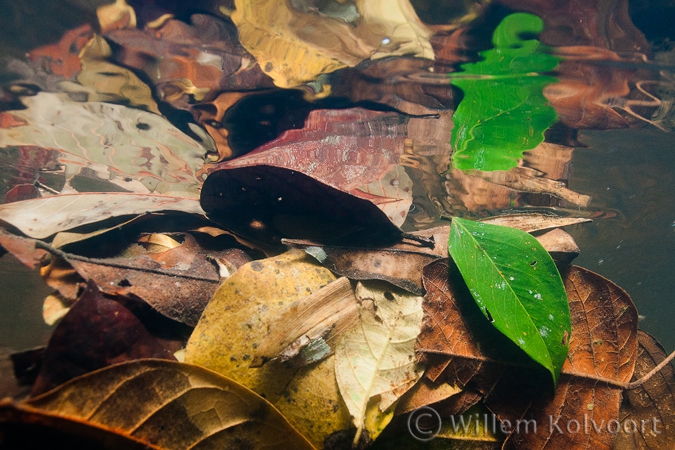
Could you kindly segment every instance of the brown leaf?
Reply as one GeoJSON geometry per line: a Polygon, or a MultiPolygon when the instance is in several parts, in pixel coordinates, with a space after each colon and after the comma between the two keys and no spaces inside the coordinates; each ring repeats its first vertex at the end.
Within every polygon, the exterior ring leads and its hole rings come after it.
{"type": "Polygon", "coordinates": [[[112,430],[89,424],[85,422],[67,419],[56,414],[47,414],[38,409],[30,407],[22,403],[13,403],[10,399],[0,400],[0,436],[3,449],[35,448],[62,448],[85,449],[120,450],[158,450],[158,447],[148,445],[133,438],[121,435],[112,430]]]}
{"type": "Polygon", "coordinates": [[[115,363],[142,358],[152,358],[175,359],[172,354],[152,336],[132,313],[120,304],[103,296],[94,283],[90,281],[79,299],[55,329],[51,337],[44,356],[40,372],[32,390],[32,395],[37,395],[47,391],[75,377],[115,363]]]}
{"type": "MultiPolygon", "coordinates": [[[[191,448],[314,449],[286,420],[272,405],[240,384],[200,367],[174,362],[154,360],[144,360],[117,365],[79,377],[51,392],[23,404],[3,404],[3,411],[20,409],[52,421],[59,417],[68,430],[76,424],[85,423],[98,429],[111,430],[118,436],[123,436],[151,447],[169,450],[191,448]]],[[[7,423],[7,414],[3,414],[0,423],[7,423]]],[[[22,421],[14,419],[14,423],[22,421]]]]}
{"type": "Polygon", "coordinates": [[[91,25],[86,24],[66,32],[58,43],[37,48],[31,51],[28,55],[29,59],[37,66],[45,69],[52,74],[68,79],[72,79],[81,69],[79,53],[93,36],[93,31],[91,25]]]}
{"type": "Polygon", "coordinates": [[[32,269],[37,269],[40,265],[47,252],[42,249],[36,249],[34,240],[13,235],[0,228],[0,248],[3,248],[10,253],[22,263],[26,266],[32,269]]]}
{"type": "MultiPolygon", "coordinates": [[[[614,450],[625,450],[670,449],[675,448],[675,373],[672,364],[668,364],[651,378],[640,386],[634,389],[625,390],[624,401],[621,406],[622,427],[614,446],[614,450]]],[[[666,358],[666,353],[659,343],[650,335],[642,331],[638,331],[638,339],[639,345],[636,366],[633,376],[634,381],[644,376],[666,358]]]]}
{"type": "Polygon", "coordinates": [[[268,333],[259,344],[250,367],[258,367],[270,360],[277,359],[285,361],[300,355],[300,365],[305,365],[322,359],[333,353],[338,340],[348,330],[358,323],[358,303],[351,284],[347,278],[342,277],[304,298],[291,304],[270,327],[268,333]],[[308,352],[309,347],[319,347],[319,351],[308,352]]]}
{"type": "Polygon", "coordinates": [[[420,352],[451,356],[447,360],[429,369],[435,382],[459,383],[466,388],[474,389],[483,394],[485,403],[503,423],[514,425],[503,448],[552,449],[563,448],[568,449],[611,448],[615,435],[611,431],[613,424],[618,425],[621,386],[632,377],[637,349],[637,311],[627,294],[613,283],[584,269],[571,267],[563,275],[572,317],[572,334],[569,339],[569,356],[563,367],[559,385],[552,397],[550,386],[542,372],[517,352],[515,346],[501,335],[482,317],[455,268],[448,268],[447,261],[438,261],[425,268],[426,309],[425,324],[416,349],[420,352]],[[526,431],[524,420],[537,424],[536,432],[526,431]],[[514,427],[517,423],[523,424],[519,431],[514,427]]]}
{"type": "Polygon", "coordinates": [[[111,31],[104,36],[122,48],[115,54],[116,61],[127,67],[134,67],[154,81],[160,100],[168,102],[174,107],[183,108],[191,103],[205,99],[210,100],[220,91],[246,90],[274,87],[271,80],[263,73],[253,57],[239,44],[235,28],[231,24],[212,16],[200,14],[191,15],[189,24],[175,19],[168,20],[158,29],[146,30],[128,29],[111,31]]]}

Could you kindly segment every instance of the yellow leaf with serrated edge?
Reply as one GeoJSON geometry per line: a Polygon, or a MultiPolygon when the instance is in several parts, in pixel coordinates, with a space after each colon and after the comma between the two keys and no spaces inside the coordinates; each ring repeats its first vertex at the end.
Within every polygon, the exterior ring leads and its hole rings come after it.
{"type": "Polygon", "coordinates": [[[358,283],[355,296],[361,301],[360,322],[358,326],[346,334],[338,344],[336,350],[336,372],[337,382],[357,429],[355,442],[359,440],[361,432],[366,428],[372,440],[381,431],[382,423],[367,416],[373,411],[368,408],[374,398],[379,398],[377,405],[379,412],[385,414],[399,398],[419,380],[424,370],[423,366],[417,363],[414,354],[416,340],[421,328],[423,314],[422,305],[423,297],[411,294],[385,282],[376,281],[358,283]],[[369,429],[370,424],[374,424],[375,429],[369,429]]]}

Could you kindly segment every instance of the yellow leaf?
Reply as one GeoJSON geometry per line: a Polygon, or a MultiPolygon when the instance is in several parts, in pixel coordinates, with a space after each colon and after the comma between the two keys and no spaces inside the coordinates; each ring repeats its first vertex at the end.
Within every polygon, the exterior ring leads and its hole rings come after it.
{"type": "Polygon", "coordinates": [[[422,305],[423,297],[416,296],[384,282],[359,282],[356,291],[357,298],[362,302],[359,326],[344,335],[336,349],[336,376],[341,393],[357,427],[356,442],[365,426],[372,438],[380,432],[383,425],[378,421],[368,417],[368,406],[372,399],[379,396],[378,410],[386,415],[388,409],[409,389],[413,386],[422,375],[424,370],[421,364],[416,363],[414,352],[415,341],[420,332],[423,314],[422,305]],[[369,424],[375,424],[376,429],[368,429],[369,424]]]}
{"type": "Polygon", "coordinates": [[[102,34],[118,29],[135,28],[137,20],[134,9],[123,0],[116,0],[115,3],[102,6],[97,9],[97,16],[102,34]]]}
{"type": "Polygon", "coordinates": [[[332,358],[298,370],[273,361],[260,368],[251,368],[250,363],[269,328],[291,304],[309,295],[335,280],[335,276],[300,250],[292,250],[279,256],[249,263],[239,268],[218,290],[204,312],[187,345],[185,361],[203,366],[229,377],[245,385],[277,406],[293,425],[316,445],[321,446],[328,435],[349,426],[349,414],[340,399],[335,380],[332,358]]]}
{"type": "Polygon", "coordinates": [[[331,3],[331,7],[310,7],[304,4],[287,0],[235,0],[236,9],[230,16],[238,29],[240,43],[254,55],[263,71],[271,77],[277,86],[287,88],[316,80],[319,76],[346,67],[352,67],[371,57],[380,58],[388,56],[409,55],[433,59],[433,52],[428,40],[431,33],[419,20],[408,0],[370,0],[344,1],[337,5],[331,3]]]}

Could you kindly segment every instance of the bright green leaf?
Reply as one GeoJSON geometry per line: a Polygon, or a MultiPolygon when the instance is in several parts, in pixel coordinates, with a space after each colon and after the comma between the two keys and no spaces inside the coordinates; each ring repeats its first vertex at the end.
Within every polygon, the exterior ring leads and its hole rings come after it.
{"type": "Polygon", "coordinates": [[[507,170],[516,166],[524,151],[533,149],[544,140],[544,133],[557,119],[556,113],[542,93],[544,87],[557,81],[555,77],[539,75],[538,73],[553,70],[557,65],[559,59],[545,51],[545,46],[535,39],[522,40],[523,33],[536,34],[543,30],[543,22],[539,17],[524,13],[515,13],[504,18],[493,34],[494,49],[481,52],[482,61],[462,65],[463,72],[450,74],[452,84],[463,90],[464,96],[453,116],[454,127],[451,142],[454,152],[452,158],[452,167],[463,170],[475,169],[484,171],[507,170]]]}
{"type": "Polygon", "coordinates": [[[551,257],[532,235],[512,228],[453,218],[449,241],[449,250],[478,306],[490,322],[534,360],[549,370],[556,384],[568,351],[568,337],[571,332],[570,312],[565,289],[560,275],[551,257]]]}

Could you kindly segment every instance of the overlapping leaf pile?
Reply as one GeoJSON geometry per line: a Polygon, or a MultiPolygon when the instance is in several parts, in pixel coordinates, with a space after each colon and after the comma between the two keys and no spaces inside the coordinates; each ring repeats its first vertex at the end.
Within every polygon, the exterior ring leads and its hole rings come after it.
{"type": "MultiPolygon", "coordinates": [[[[505,215],[478,223],[455,218],[452,226],[436,226],[439,218],[526,205],[587,206],[591,199],[563,186],[572,152],[569,139],[541,143],[542,124],[521,166],[504,173],[446,171],[459,133],[453,135],[452,93],[446,76],[429,73],[448,64],[459,48],[452,35],[433,36],[407,1],[248,1],[166,6],[121,0],[97,9],[98,24],[67,30],[60,42],[33,49],[26,60],[10,60],[13,81],[0,95],[0,156],[7,165],[0,216],[0,248],[39,272],[53,292],[44,300],[44,321],[56,325],[46,348],[2,356],[0,416],[0,448],[60,446],[116,448],[416,448],[409,414],[427,406],[438,412],[439,424],[415,421],[424,438],[438,424],[437,447],[539,449],[670,448],[675,440],[673,370],[657,367],[666,356],[653,338],[637,332],[637,310],[626,293],[600,276],[569,264],[580,250],[563,228],[588,219],[535,214],[505,215]],[[475,421],[462,432],[454,421],[486,415],[503,430],[475,421]],[[595,426],[591,433],[575,433],[563,426],[589,418],[595,426]],[[539,422],[538,430],[503,433],[505,424],[539,422]],[[659,433],[630,429],[657,416],[659,433]],[[610,431],[616,421],[622,433],[610,431]]],[[[601,68],[577,70],[576,61],[603,55],[620,60],[611,50],[585,46],[562,64],[559,82],[537,93],[537,104],[546,95],[563,123],[597,127],[625,126],[625,118],[602,102],[631,93],[626,78],[593,83],[601,68]]],[[[485,109],[473,109],[469,91],[455,118],[485,116],[485,109]]]]}

